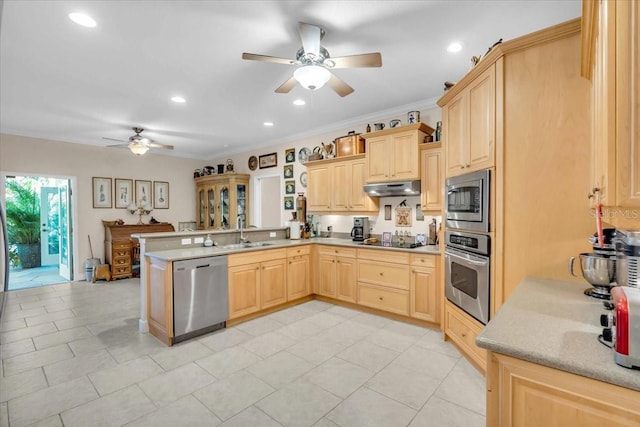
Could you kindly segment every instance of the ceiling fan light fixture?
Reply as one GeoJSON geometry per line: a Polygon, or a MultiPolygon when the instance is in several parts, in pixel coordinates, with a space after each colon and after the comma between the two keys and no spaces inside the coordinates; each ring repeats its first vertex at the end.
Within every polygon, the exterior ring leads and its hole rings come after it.
{"type": "Polygon", "coordinates": [[[316,90],[321,88],[331,77],[331,73],[324,67],[316,65],[306,65],[295,70],[294,77],[303,87],[309,90],[316,90]]]}
{"type": "Polygon", "coordinates": [[[149,149],[149,147],[145,145],[141,144],[135,144],[133,143],[129,145],[129,148],[132,153],[136,155],[144,155],[149,149]]]}
{"type": "Polygon", "coordinates": [[[96,21],[93,18],[86,14],[82,13],[70,13],[68,16],[73,22],[77,24],[85,27],[92,28],[96,27],[97,25],[96,21]]]}

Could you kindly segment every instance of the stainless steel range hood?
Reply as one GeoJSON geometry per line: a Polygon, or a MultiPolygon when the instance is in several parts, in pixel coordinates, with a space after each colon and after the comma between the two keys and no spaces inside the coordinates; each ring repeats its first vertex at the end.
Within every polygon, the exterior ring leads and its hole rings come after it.
{"type": "Polygon", "coordinates": [[[393,196],[412,196],[419,195],[421,190],[420,180],[416,180],[412,181],[406,181],[386,183],[379,183],[365,184],[363,188],[365,192],[372,196],[380,197],[393,196]]]}

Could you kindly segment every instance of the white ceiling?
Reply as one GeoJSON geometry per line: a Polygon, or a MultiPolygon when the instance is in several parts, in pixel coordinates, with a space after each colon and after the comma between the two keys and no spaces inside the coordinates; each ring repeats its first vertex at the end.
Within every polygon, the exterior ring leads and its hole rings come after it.
{"type": "Polygon", "coordinates": [[[470,56],[483,54],[499,38],[507,40],[581,15],[580,0],[518,1],[201,1],[69,1],[5,0],[1,7],[0,46],[0,132],[101,146],[109,144],[102,137],[127,140],[134,125],[146,127],[145,135],[161,143],[175,145],[173,155],[192,158],[217,158],[232,154],[367,122],[388,113],[431,106],[442,93],[444,80],[456,81],[468,71],[470,56]],[[294,66],[241,60],[242,51],[292,59],[301,45],[297,30],[298,20],[318,25],[326,30],[322,44],[333,57],[381,51],[383,68],[340,69],[333,72],[356,90],[342,99],[327,86],[313,93],[298,86],[288,94],[277,94],[273,91],[293,74],[294,66]],[[85,28],[72,23],[66,15],[79,10],[89,14],[99,23],[95,29],[85,28]],[[463,50],[457,54],[446,53],[447,44],[455,40],[462,42],[463,50]],[[173,104],[169,98],[177,93],[188,99],[185,104],[173,104]],[[301,108],[291,104],[298,97],[308,102],[301,108]],[[274,121],[275,127],[264,128],[263,121],[274,121]]]}

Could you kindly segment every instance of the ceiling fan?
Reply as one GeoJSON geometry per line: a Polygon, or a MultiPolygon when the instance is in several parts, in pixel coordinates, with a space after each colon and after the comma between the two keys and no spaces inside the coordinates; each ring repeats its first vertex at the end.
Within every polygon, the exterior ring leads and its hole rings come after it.
{"type": "Polygon", "coordinates": [[[135,134],[129,138],[129,142],[111,138],[105,137],[102,139],[122,142],[125,144],[118,144],[110,145],[107,147],[129,148],[131,152],[137,155],[143,155],[151,148],[157,148],[171,150],[175,149],[172,145],[168,145],[156,143],[152,139],[139,135],[145,130],[140,127],[132,127],[135,134]]]}
{"type": "Polygon", "coordinates": [[[332,73],[330,70],[341,68],[372,67],[382,67],[381,53],[370,53],[331,58],[328,51],[319,44],[325,34],[323,29],[315,25],[299,22],[298,28],[302,46],[297,52],[296,60],[256,54],[243,53],[242,58],[246,60],[252,60],[300,66],[294,71],[294,75],[274,91],[278,93],[289,93],[297,83],[310,90],[320,89],[326,82],[339,95],[343,97],[351,93],[355,90],[332,73]]]}

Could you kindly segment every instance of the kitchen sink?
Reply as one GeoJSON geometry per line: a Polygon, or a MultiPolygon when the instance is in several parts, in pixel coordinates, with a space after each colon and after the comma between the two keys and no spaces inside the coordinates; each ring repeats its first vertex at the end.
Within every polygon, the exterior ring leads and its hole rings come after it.
{"type": "Polygon", "coordinates": [[[218,246],[222,249],[225,249],[230,250],[237,249],[252,248],[257,247],[270,246],[271,244],[272,243],[262,242],[254,242],[250,243],[244,243],[230,244],[218,246]]]}

